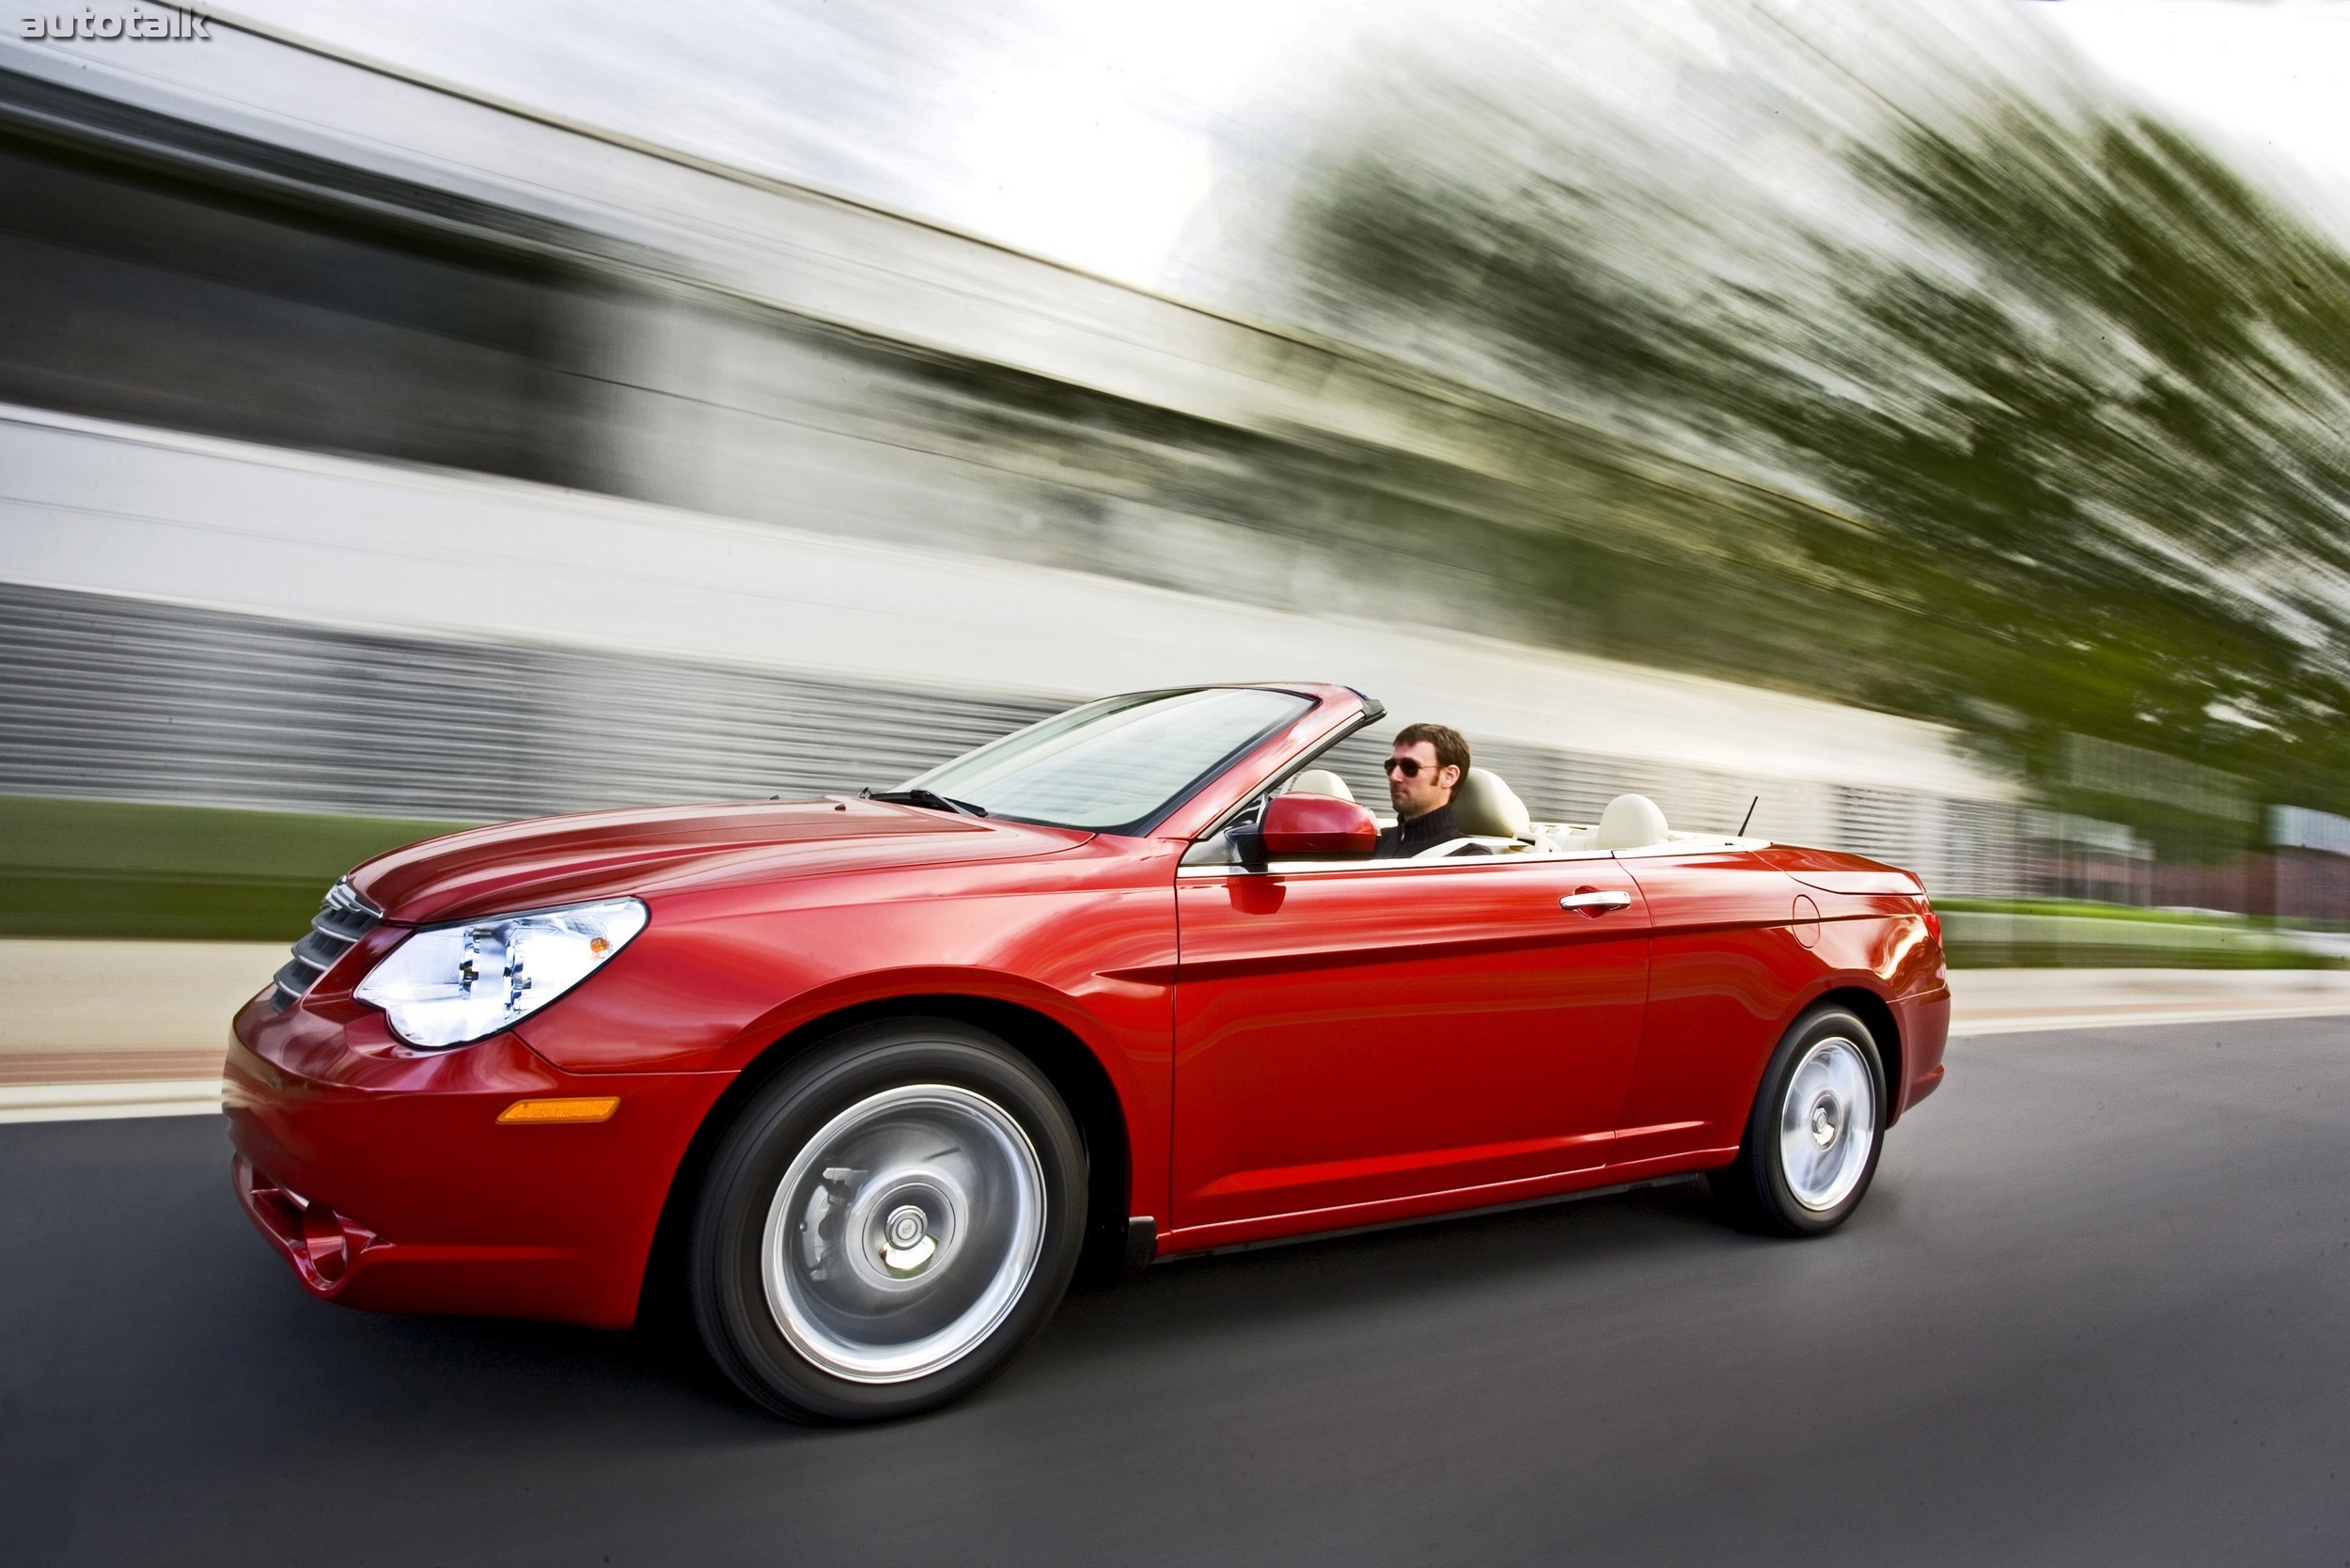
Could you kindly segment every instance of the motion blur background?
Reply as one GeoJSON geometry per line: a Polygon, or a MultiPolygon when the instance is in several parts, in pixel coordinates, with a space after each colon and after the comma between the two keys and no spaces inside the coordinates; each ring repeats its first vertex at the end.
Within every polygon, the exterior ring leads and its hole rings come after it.
{"type": "MultiPolygon", "coordinates": [[[[1138,686],[1221,679],[1336,679],[1462,729],[1542,816],[1587,821],[1622,790],[1653,794],[1678,826],[1756,832],[1884,856],[1924,874],[1966,962],[2317,965],[2350,954],[2350,194],[2312,148],[2350,130],[2276,84],[2268,138],[2146,86],[2182,61],[2225,86],[2228,39],[2257,36],[2333,94],[2350,29],[2327,6],[1673,3],[1555,6],[909,0],[886,6],[246,0],[189,38],[103,37],[158,7],[27,12],[0,45],[0,933],[290,940],[345,866],[448,824],[621,804],[881,787],[1070,701],[1138,686]]],[[[1377,799],[1368,744],[1347,762],[1377,799]]]]}

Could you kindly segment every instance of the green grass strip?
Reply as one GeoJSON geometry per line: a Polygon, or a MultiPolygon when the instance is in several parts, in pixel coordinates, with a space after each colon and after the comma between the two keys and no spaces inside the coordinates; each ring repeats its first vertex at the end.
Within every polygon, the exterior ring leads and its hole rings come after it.
{"type": "Polygon", "coordinates": [[[475,824],[450,821],[347,816],[121,802],[0,796],[0,935],[292,941],[302,933],[331,882],[354,865],[390,849],[475,824]]]}
{"type": "Polygon", "coordinates": [[[1934,898],[1935,908],[1942,912],[2086,917],[2153,924],[2176,924],[2204,926],[2227,922],[2255,923],[2253,917],[2225,913],[2156,909],[2084,900],[2038,899],[2034,900],[2003,900],[1959,898],[1934,898]]]}

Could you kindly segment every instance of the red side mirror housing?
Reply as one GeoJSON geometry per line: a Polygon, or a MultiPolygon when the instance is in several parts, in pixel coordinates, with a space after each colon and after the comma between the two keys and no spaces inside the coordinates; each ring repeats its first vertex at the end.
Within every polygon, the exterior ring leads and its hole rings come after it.
{"type": "Polygon", "coordinates": [[[1268,801],[1259,828],[1265,858],[1342,859],[1370,857],[1375,851],[1379,830],[1371,813],[1358,804],[1326,795],[1292,792],[1275,796],[1268,801]]]}

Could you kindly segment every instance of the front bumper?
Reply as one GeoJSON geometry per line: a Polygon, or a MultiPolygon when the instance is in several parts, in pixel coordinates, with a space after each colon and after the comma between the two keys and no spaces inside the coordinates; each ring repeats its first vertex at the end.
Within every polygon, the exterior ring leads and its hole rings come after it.
{"type": "Polygon", "coordinates": [[[330,1017],[304,1003],[274,1012],[263,994],[236,1015],[227,1066],[225,1103],[234,1152],[232,1177],[244,1211],[315,1296],[366,1309],[527,1317],[618,1328],[634,1321],[648,1254],[674,1175],[694,1135],[733,1074],[726,1073],[570,1074],[554,1068],[510,1033],[450,1051],[422,1053],[401,1046],[372,1011],[330,1017]],[[594,1123],[499,1124],[498,1114],[519,1098],[618,1096],[611,1120],[594,1123]]]}

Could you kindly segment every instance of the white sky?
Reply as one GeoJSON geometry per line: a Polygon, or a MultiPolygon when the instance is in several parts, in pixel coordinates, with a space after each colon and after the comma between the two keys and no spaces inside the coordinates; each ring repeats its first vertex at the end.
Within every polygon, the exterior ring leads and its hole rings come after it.
{"type": "MultiPolygon", "coordinates": [[[[1715,8],[1684,0],[232,0],[223,8],[704,154],[852,194],[1143,285],[1168,285],[1176,251],[1254,212],[1217,214],[1218,157],[1233,155],[1233,131],[1336,79],[1359,41],[1378,34],[1434,46],[1474,21],[1598,22],[1571,63],[1592,76],[1590,54],[1635,15],[1659,55],[1702,48],[1715,8]]],[[[2350,0],[1978,0],[1949,8],[2029,39],[2036,24],[2055,28],[2097,68],[2204,130],[2350,231],[2350,0]]],[[[1676,113],[1673,97],[1629,56],[1599,72],[1676,113]]],[[[1870,8],[1823,0],[1816,11],[1870,28],[1870,8]]]]}
{"type": "Polygon", "coordinates": [[[2326,208],[2338,225],[2350,225],[2350,0],[2028,0],[2035,9],[2108,74],[2245,151],[2256,149],[2300,174],[2304,196],[2326,208]]]}
{"type": "Polygon", "coordinates": [[[1325,54],[1366,12],[1422,3],[1418,0],[228,0],[216,9],[657,142],[887,206],[1132,282],[1159,283],[1161,268],[1215,179],[1215,133],[1227,118],[1281,88],[1300,62],[1325,54]]]}

